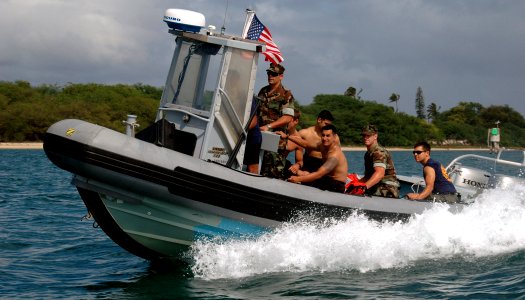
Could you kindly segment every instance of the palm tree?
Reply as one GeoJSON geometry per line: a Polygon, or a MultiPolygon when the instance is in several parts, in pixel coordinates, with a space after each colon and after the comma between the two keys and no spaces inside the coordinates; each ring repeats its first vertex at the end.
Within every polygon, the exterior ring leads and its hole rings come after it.
{"type": "Polygon", "coordinates": [[[345,91],[344,95],[347,96],[351,97],[355,99],[360,99],[360,98],[359,94],[361,93],[363,89],[362,88],[357,91],[357,89],[355,87],[351,86],[345,91]]]}
{"type": "Polygon", "coordinates": [[[356,94],[357,91],[355,87],[351,86],[345,91],[344,95],[347,96],[355,98],[356,94]]]}
{"type": "Polygon", "coordinates": [[[396,106],[395,112],[397,113],[398,109],[397,104],[400,98],[400,95],[398,94],[392,93],[389,99],[391,104],[391,102],[393,102],[397,105],[396,106]]]}
{"type": "Polygon", "coordinates": [[[441,108],[441,106],[438,107],[433,101],[427,108],[427,116],[428,122],[435,120],[439,113],[439,111],[441,108]]]}

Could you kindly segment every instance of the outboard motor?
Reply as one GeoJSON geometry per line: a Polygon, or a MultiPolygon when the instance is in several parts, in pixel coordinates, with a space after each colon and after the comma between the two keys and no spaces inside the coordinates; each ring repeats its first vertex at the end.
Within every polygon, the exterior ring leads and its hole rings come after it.
{"type": "Polygon", "coordinates": [[[492,175],[490,173],[483,170],[469,167],[462,166],[461,164],[455,164],[449,173],[453,184],[457,187],[480,190],[485,189],[489,187],[489,181],[492,175]]]}
{"type": "Polygon", "coordinates": [[[461,194],[470,198],[475,196],[480,193],[485,189],[496,188],[500,188],[504,189],[517,185],[525,185],[525,178],[522,177],[523,171],[525,167],[525,151],[523,151],[524,159],[522,162],[518,162],[500,159],[501,152],[500,150],[496,158],[473,154],[468,154],[460,156],[454,159],[446,168],[452,182],[461,194]],[[464,166],[458,161],[465,159],[469,159],[474,158],[478,160],[482,160],[489,161],[494,163],[494,167],[487,171],[471,167],[464,166]],[[496,174],[496,165],[500,165],[505,165],[520,168],[519,170],[521,175],[516,176],[512,176],[501,174],[496,174]]]}
{"type": "Polygon", "coordinates": [[[490,178],[488,186],[490,188],[500,188],[505,189],[515,185],[525,185],[525,180],[515,177],[502,174],[496,174],[490,178]]]}

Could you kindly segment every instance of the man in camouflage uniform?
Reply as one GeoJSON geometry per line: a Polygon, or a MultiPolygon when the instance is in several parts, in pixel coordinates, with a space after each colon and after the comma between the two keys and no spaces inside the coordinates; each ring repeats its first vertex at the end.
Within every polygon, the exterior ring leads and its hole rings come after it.
{"type": "MultiPolygon", "coordinates": [[[[268,82],[269,84],[261,89],[258,95],[260,102],[258,114],[258,119],[261,131],[282,131],[287,133],[287,124],[292,121],[294,114],[294,98],[290,90],[285,89],[281,82],[283,78],[285,69],[282,65],[272,63],[267,70],[268,82]]],[[[265,151],[261,167],[261,175],[274,178],[285,179],[286,149],[287,139],[281,139],[279,143],[278,152],[265,151]]]]}
{"type": "Polygon", "coordinates": [[[397,179],[394,164],[390,153],[382,146],[378,142],[378,131],[376,125],[367,125],[362,130],[361,136],[362,135],[364,143],[367,148],[367,151],[364,156],[365,166],[365,176],[359,180],[366,183],[366,194],[385,197],[399,198],[399,189],[400,185],[397,179]]]}

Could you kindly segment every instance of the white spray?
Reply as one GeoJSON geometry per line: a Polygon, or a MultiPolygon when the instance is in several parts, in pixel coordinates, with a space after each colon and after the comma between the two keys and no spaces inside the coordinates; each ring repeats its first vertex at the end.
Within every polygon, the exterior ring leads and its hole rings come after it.
{"type": "Polygon", "coordinates": [[[353,215],[344,220],[336,221],[327,221],[323,224],[309,222],[305,221],[287,224],[275,231],[264,235],[255,240],[200,241],[195,244],[191,252],[194,260],[193,271],[195,275],[206,279],[223,278],[236,278],[275,272],[294,272],[313,271],[328,272],[348,270],[358,270],[362,272],[386,268],[402,267],[420,260],[446,258],[454,256],[479,257],[508,253],[525,248],[525,186],[516,186],[505,190],[496,189],[487,191],[477,197],[476,202],[470,205],[459,214],[449,212],[446,205],[436,205],[433,209],[414,217],[407,222],[376,222],[359,215],[353,215]]]}

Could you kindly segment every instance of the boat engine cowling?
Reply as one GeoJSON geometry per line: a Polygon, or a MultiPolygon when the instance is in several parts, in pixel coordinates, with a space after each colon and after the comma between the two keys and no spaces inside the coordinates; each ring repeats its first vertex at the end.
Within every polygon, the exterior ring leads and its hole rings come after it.
{"type": "Polygon", "coordinates": [[[452,182],[456,187],[460,187],[470,189],[485,189],[489,187],[489,181],[492,175],[490,173],[483,170],[474,168],[461,166],[461,164],[456,164],[450,169],[449,174],[452,182]]]}
{"type": "Polygon", "coordinates": [[[505,189],[515,185],[525,185],[525,180],[515,177],[502,174],[496,174],[490,178],[488,186],[491,188],[500,188],[505,189]]]}

